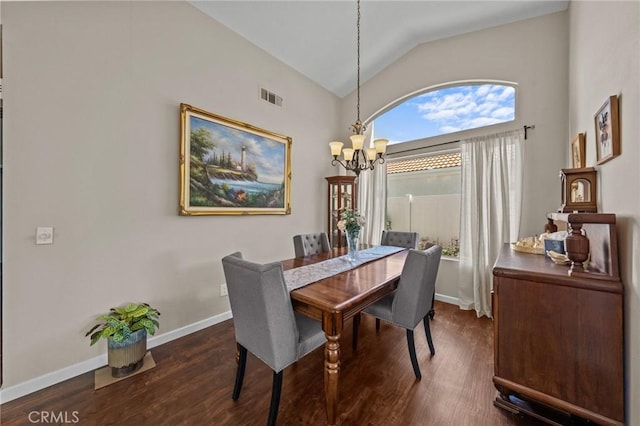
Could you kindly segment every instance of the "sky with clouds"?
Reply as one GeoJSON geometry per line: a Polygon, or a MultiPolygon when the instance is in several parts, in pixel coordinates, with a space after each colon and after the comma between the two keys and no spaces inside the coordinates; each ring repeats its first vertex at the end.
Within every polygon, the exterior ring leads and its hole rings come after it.
{"type": "Polygon", "coordinates": [[[487,84],[479,85],[457,86],[428,92],[409,99],[383,114],[374,120],[375,137],[383,137],[389,139],[390,143],[396,143],[440,135],[514,120],[515,114],[515,89],[510,86],[487,84]]]}

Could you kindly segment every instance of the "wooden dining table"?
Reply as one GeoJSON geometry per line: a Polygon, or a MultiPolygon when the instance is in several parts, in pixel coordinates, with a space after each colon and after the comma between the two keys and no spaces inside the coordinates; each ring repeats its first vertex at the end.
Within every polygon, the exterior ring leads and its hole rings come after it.
{"type": "MultiPolygon", "coordinates": [[[[340,359],[340,338],[346,320],[354,317],[367,307],[396,289],[408,250],[403,250],[394,254],[371,261],[344,272],[328,277],[291,291],[290,294],[294,310],[321,322],[327,341],[325,345],[324,379],[327,425],[336,425],[338,414],[340,359]]],[[[282,262],[285,270],[312,264],[346,254],[346,249],[334,248],[332,251],[315,255],[287,260],[282,262]]]]}

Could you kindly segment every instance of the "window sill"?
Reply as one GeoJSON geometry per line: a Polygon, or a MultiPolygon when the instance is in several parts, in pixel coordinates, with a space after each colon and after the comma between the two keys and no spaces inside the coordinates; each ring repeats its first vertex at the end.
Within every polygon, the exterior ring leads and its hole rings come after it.
{"type": "Polygon", "coordinates": [[[453,261],[454,262],[459,262],[459,257],[449,256],[447,256],[443,255],[442,257],[441,255],[441,260],[453,261]]]}

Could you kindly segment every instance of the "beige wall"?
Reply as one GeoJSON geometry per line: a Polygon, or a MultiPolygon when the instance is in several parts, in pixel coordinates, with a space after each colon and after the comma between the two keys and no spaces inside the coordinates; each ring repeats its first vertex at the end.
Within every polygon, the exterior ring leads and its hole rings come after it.
{"type": "Polygon", "coordinates": [[[570,102],[569,129],[571,136],[581,132],[586,132],[586,166],[596,166],[594,114],[610,95],[619,95],[621,155],[597,167],[599,188],[598,195],[599,211],[617,213],[621,273],[625,291],[625,308],[627,424],[632,425],[640,424],[640,332],[640,170],[640,149],[638,145],[640,106],[640,3],[636,1],[620,2],[614,1],[598,2],[572,1],[569,8],[570,24],[570,74],[569,96],[570,102]]]}
{"type": "Polygon", "coordinates": [[[162,312],[160,333],[165,333],[228,311],[228,299],[219,297],[219,285],[224,282],[220,258],[239,249],[250,259],[265,261],[293,257],[292,234],[324,228],[324,176],[332,173],[326,142],[335,138],[339,99],[184,2],[2,2],[4,73],[4,213],[3,340],[4,389],[105,353],[104,342],[91,348],[84,334],[96,315],[127,301],[147,301],[162,312]],[[292,214],[287,216],[217,217],[178,217],[179,106],[182,102],[292,137],[292,214]],[[36,226],[55,226],[54,245],[34,245],[36,226]],[[259,99],[261,85],[284,97],[282,109],[259,99]]]}

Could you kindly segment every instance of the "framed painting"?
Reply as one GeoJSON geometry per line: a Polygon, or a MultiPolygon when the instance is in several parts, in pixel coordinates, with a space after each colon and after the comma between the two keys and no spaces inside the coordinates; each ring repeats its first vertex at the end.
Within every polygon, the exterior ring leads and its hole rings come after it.
{"type": "Polygon", "coordinates": [[[597,112],[594,117],[595,127],[596,155],[597,163],[602,164],[620,154],[620,146],[618,116],[618,97],[614,95],[609,97],[597,112]]]}
{"type": "Polygon", "coordinates": [[[572,161],[572,168],[585,168],[585,133],[578,133],[573,139],[571,143],[572,161]]]}
{"type": "Polygon", "coordinates": [[[290,214],[291,158],[292,139],[251,125],[217,115],[182,103],[180,107],[180,199],[179,214],[184,215],[240,215],[263,214],[290,214]]]}

